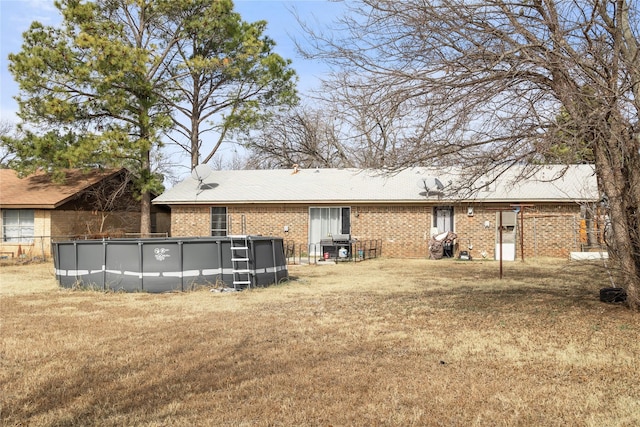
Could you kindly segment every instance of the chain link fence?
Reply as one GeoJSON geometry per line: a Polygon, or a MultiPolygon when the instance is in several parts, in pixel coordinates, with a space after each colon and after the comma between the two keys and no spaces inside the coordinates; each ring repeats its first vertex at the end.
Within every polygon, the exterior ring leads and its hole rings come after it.
{"type": "MultiPolygon", "coordinates": [[[[122,233],[115,235],[79,234],[71,235],[41,236],[35,236],[31,238],[24,238],[19,241],[14,242],[10,241],[1,242],[0,247],[0,261],[7,263],[14,262],[30,262],[47,261],[52,259],[53,255],[51,242],[75,240],[109,239],[116,238],[142,238],[142,233],[122,233]]],[[[151,237],[164,238],[168,237],[168,233],[150,233],[144,237],[151,237]]]]}

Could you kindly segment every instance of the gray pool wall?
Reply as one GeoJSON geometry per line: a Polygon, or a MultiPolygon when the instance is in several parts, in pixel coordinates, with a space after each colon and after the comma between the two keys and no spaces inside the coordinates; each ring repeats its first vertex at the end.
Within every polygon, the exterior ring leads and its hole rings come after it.
{"type": "MultiPolygon", "coordinates": [[[[56,277],[61,287],[70,288],[80,286],[103,290],[155,293],[192,290],[199,286],[223,286],[233,288],[232,240],[228,237],[201,237],[197,238],[171,238],[80,240],[53,242],[54,263],[56,277]]],[[[282,238],[259,236],[246,236],[250,255],[248,264],[236,264],[237,268],[248,268],[252,283],[251,287],[268,286],[288,278],[288,273],[282,238]]],[[[234,245],[238,246],[238,239],[234,237],[234,245]]]]}

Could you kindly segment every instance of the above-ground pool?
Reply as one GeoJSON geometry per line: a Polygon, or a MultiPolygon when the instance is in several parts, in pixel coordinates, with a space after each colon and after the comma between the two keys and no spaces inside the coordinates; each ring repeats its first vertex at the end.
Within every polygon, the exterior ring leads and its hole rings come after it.
{"type": "Polygon", "coordinates": [[[61,286],[69,288],[79,286],[105,290],[154,293],[191,290],[200,285],[221,286],[237,289],[270,285],[288,278],[288,273],[282,238],[258,236],[229,236],[225,237],[111,239],[95,240],[77,240],[53,242],[55,274],[61,286]]]}

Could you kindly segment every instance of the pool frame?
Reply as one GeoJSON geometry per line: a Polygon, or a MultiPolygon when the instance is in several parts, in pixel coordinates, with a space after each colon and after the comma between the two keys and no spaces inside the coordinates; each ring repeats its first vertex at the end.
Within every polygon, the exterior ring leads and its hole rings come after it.
{"type": "Polygon", "coordinates": [[[61,286],[67,288],[84,287],[99,290],[158,293],[193,290],[201,286],[212,286],[239,289],[266,286],[288,279],[288,272],[282,238],[266,236],[236,236],[232,237],[219,237],[110,239],[88,240],[75,240],[52,242],[52,246],[56,278],[61,286]],[[247,241],[249,260],[242,268],[248,268],[252,284],[234,287],[234,269],[231,246],[240,240],[247,241]]]}

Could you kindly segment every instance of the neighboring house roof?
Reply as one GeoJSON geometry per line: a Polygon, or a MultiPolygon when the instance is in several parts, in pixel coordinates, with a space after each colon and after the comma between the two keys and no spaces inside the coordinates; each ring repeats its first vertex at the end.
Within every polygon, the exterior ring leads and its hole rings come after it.
{"type": "Polygon", "coordinates": [[[122,170],[96,170],[85,173],[79,170],[71,170],[67,172],[65,184],[57,184],[52,182],[49,175],[42,173],[38,173],[20,179],[14,170],[0,169],[0,208],[18,209],[22,208],[39,209],[55,209],[73,198],[79,193],[104,179],[114,176],[122,170]]]}
{"type": "Polygon", "coordinates": [[[557,202],[598,200],[597,182],[592,165],[574,165],[569,167],[563,166],[543,166],[529,179],[517,181],[523,169],[517,167],[511,168],[485,189],[471,196],[458,196],[454,194],[428,195],[417,183],[423,178],[433,181],[434,176],[446,185],[451,181],[464,180],[464,169],[439,174],[432,168],[411,168],[390,174],[374,170],[348,169],[316,169],[236,170],[212,171],[201,183],[192,177],[188,177],[152,201],[168,205],[185,204],[295,203],[350,203],[361,202],[384,203],[408,203],[443,200],[475,202],[557,202]],[[560,175],[556,181],[549,180],[560,175]]]}

